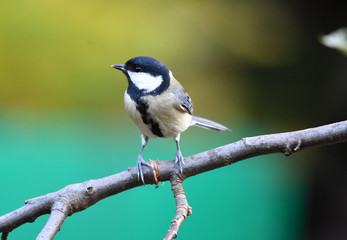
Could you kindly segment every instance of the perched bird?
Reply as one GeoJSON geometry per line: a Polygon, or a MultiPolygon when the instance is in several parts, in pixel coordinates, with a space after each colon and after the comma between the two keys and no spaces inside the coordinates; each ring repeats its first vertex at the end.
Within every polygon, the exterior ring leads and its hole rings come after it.
{"type": "Polygon", "coordinates": [[[145,162],[142,156],[144,148],[148,142],[149,138],[163,137],[165,138],[172,137],[176,143],[177,149],[175,160],[181,172],[184,162],[179,143],[180,139],[180,134],[189,127],[195,125],[201,127],[218,131],[230,131],[227,127],[212,121],[192,115],[193,109],[193,105],[191,99],[180,83],[174,78],[171,71],[163,64],[159,61],[149,57],[141,56],[130,59],[124,64],[116,64],[111,67],[120,70],[125,74],[128,80],[128,87],[125,92],[124,99],[125,108],[128,113],[142,134],[141,138],[142,142],[142,146],[139,154],[137,158],[137,171],[138,177],[144,184],[142,165],[152,167],[149,163],[145,162]]]}

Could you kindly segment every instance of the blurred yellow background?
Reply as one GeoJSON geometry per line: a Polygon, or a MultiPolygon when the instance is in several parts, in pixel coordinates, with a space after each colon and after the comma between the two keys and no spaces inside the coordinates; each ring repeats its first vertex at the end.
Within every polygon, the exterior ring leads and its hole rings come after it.
{"type": "MultiPolygon", "coordinates": [[[[262,1],[123,1],[63,1],[24,0],[22,1],[1,1],[0,6],[0,162],[2,190],[0,194],[0,216],[23,205],[24,200],[58,190],[68,184],[111,175],[134,165],[140,146],[140,134],[124,110],[123,97],[128,82],[124,76],[110,67],[111,64],[120,64],[135,56],[148,56],[156,58],[168,66],[193,99],[195,114],[220,122],[232,129],[233,133],[218,133],[192,128],[182,135],[182,153],[187,156],[235,141],[247,136],[307,128],[345,119],[346,59],[341,54],[318,44],[318,35],[338,28],[341,6],[331,6],[326,13],[324,4],[318,5],[306,3],[268,0],[262,1]]],[[[315,181],[315,170],[323,166],[324,152],[318,149],[286,157],[280,155],[259,157],[188,179],[185,184],[188,200],[194,211],[184,224],[178,235],[179,239],[299,239],[317,232],[312,222],[312,191],[315,181]]],[[[174,201],[168,183],[163,183],[158,189],[148,186],[134,189],[102,201],[94,206],[67,219],[56,239],[159,239],[164,236],[174,215],[174,201]]],[[[155,139],[150,142],[144,153],[145,159],[174,159],[175,145],[171,139],[155,139]]],[[[33,239],[43,226],[46,216],[30,224],[23,225],[10,234],[10,239],[33,239]]],[[[336,147],[334,151],[339,152],[342,148],[336,147]]]]}

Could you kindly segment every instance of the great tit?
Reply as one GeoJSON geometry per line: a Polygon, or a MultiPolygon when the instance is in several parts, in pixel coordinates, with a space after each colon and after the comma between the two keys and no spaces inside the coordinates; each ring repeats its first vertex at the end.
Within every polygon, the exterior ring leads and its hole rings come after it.
{"type": "Polygon", "coordinates": [[[193,105],[191,99],[183,87],[173,76],[171,71],[163,64],[159,61],[149,57],[141,56],[130,59],[124,64],[116,64],[111,67],[120,70],[125,74],[128,80],[128,87],[124,95],[124,100],[125,108],[141,133],[142,146],[136,163],[138,177],[144,184],[142,165],[150,167],[152,166],[142,158],[142,153],[150,138],[155,138],[160,137],[165,138],[172,137],[176,143],[177,149],[175,160],[175,164],[177,164],[181,173],[183,172],[182,166],[184,162],[179,143],[181,133],[189,127],[193,125],[218,131],[230,131],[228,128],[216,122],[192,115],[193,109],[193,105]]]}

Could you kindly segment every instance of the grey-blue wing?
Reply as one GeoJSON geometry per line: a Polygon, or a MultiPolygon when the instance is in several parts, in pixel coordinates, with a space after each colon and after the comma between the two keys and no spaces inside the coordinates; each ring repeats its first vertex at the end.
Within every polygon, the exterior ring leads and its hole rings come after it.
{"type": "Polygon", "coordinates": [[[184,89],[182,86],[181,88],[175,89],[172,93],[178,98],[181,109],[189,113],[190,114],[192,114],[193,110],[193,104],[191,99],[188,94],[184,89]]]}

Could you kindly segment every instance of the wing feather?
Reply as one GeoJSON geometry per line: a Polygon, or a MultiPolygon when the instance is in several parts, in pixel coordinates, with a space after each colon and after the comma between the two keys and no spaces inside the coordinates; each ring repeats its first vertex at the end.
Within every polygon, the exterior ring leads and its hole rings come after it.
{"type": "Polygon", "coordinates": [[[179,88],[178,88],[171,92],[177,97],[178,101],[178,107],[184,111],[190,113],[188,114],[192,114],[193,110],[193,106],[192,101],[188,94],[184,89],[183,87],[179,88]]]}

